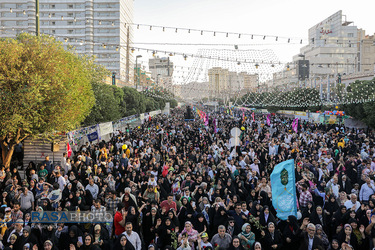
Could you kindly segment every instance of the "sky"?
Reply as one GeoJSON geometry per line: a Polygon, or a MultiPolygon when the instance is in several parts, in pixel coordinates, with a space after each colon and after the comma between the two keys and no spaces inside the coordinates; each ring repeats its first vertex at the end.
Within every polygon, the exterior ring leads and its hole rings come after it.
{"type": "MultiPolygon", "coordinates": [[[[212,55],[216,53],[222,56],[221,52],[210,51],[214,49],[219,50],[224,48],[234,50],[234,46],[186,46],[143,44],[138,43],[186,43],[199,44],[203,43],[218,44],[239,44],[238,53],[242,50],[260,50],[270,55],[269,49],[275,54],[270,60],[282,62],[291,62],[293,55],[299,54],[299,49],[307,43],[308,29],[341,9],[349,22],[354,20],[354,25],[365,30],[370,35],[375,33],[375,23],[373,19],[373,10],[375,6],[375,1],[367,0],[350,1],[324,0],[305,1],[301,0],[266,0],[260,1],[242,0],[134,0],[134,23],[158,26],[187,28],[191,29],[220,31],[247,34],[258,34],[262,36],[252,39],[248,36],[229,35],[219,34],[215,36],[211,33],[192,32],[188,35],[187,31],[167,29],[164,33],[161,28],[141,27],[134,32],[134,47],[150,49],[148,53],[142,50],[134,52],[142,55],[141,64],[146,65],[149,57],[152,57],[152,50],[172,51],[189,54],[212,55]],[[273,38],[267,36],[279,36],[278,42],[273,38]],[[289,45],[286,40],[287,36],[292,38],[289,45]],[[263,34],[267,37],[263,41],[263,34]],[[300,45],[300,39],[304,41],[300,45]]],[[[177,65],[182,65],[182,71],[190,71],[199,60],[190,56],[185,61],[182,56],[175,56],[172,60],[177,65]]],[[[160,53],[156,54],[161,57],[166,55],[160,53]]],[[[207,63],[205,67],[211,67],[207,63]]]]}

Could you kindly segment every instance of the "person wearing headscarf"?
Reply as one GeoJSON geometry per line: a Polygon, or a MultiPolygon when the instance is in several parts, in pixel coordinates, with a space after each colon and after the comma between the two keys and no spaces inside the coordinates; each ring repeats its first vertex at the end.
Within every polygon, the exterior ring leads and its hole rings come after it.
{"type": "Polygon", "coordinates": [[[327,236],[323,229],[323,228],[321,224],[316,224],[316,236],[318,236],[322,242],[325,248],[326,249],[327,249],[329,245],[329,241],[327,236]]]}
{"type": "Polygon", "coordinates": [[[218,207],[215,213],[212,225],[212,234],[214,234],[218,231],[218,227],[221,225],[227,226],[228,222],[228,216],[226,212],[224,207],[217,205],[215,206],[219,206],[218,207]]]}
{"type": "Polygon", "coordinates": [[[339,209],[334,214],[332,220],[333,228],[337,228],[338,225],[340,225],[344,224],[344,221],[347,211],[346,207],[343,205],[341,205],[339,209]]]}
{"type": "Polygon", "coordinates": [[[210,206],[209,204],[205,204],[203,210],[202,208],[202,213],[208,225],[210,225],[210,213],[209,215],[210,210],[210,206]]]}
{"type": "Polygon", "coordinates": [[[354,235],[353,230],[350,224],[345,224],[341,232],[339,233],[338,238],[339,243],[340,247],[343,243],[345,243],[353,247],[353,249],[358,249],[358,241],[356,236],[354,235]]]}
{"type": "Polygon", "coordinates": [[[270,211],[269,207],[267,205],[265,206],[264,206],[263,210],[260,214],[260,220],[259,220],[261,225],[267,225],[271,222],[274,223],[276,222],[275,218],[271,212],[270,211]]]}
{"type": "Polygon", "coordinates": [[[228,250],[244,250],[243,246],[241,245],[240,240],[237,236],[234,236],[232,240],[232,242],[228,250]]]}
{"type": "Polygon", "coordinates": [[[260,242],[255,242],[254,246],[254,250],[262,250],[262,246],[260,242]]]}
{"type": "Polygon", "coordinates": [[[160,218],[160,216],[158,212],[156,207],[153,207],[150,212],[146,213],[146,215],[144,215],[142,225],[144,240],[146,245],[150,244],[151,242],[155,237],[155,228],[157,221],[158,218],[160,218]]]}
{"type": "Polygon", "coordinates": [[[55,234],[56,230],[52,224],[48,224],[50,225],[46,225],[46,227],[43,227],[41,235],[41,242],[43,242],[50,241],[56,248],[56,246],[59,241],[59,240],[55,234]]]}
{"type": "Polygon", "coordinates": [[[358,226],[358,222],[356,219],[350,218],[348,222],[351,226],[353,231],[353,234],[356,236],[359,248],[364,249],[369,249],[369,242],[370,241],[366,240],[365,230],[365,226],[364,225],[358,226]]]}
{"type": "Polygon", "coordinates": [[[171,220],[168,216],[163,222],[156,232],[158,235],[160,239],[160,248],[163,249],[168,245],[173,245],[174,237],[171,236],[174,234],[176,235],[175,231],[176,231],[174,226],[171,220]]]}
{"type": "Polygon", "coordinates": [[[297,223],[297,219],[295,216],[291,215],[289,215],[285,226],[283,230],[284,243],[285,249],[298,249],[299,243],[299,238],[297,234],[299,227],[297,223]]]}
{"type": "Polygon", "coordinates": [[[193,222],[194,228],[199,232],[197,233],[207,232],[208,230],[208,226],[207,221],[206,221],[204,216],[203,213],[198,213],[195,220],[193,222]]]}
{"type": "Polygon", "coordinates": [[[253,245],[255,242],[255,235],[252,231],[251,233],[251,227],[249,223],[245,223],[242,227],[242,231],[238,236],[240,239],[241,245],[242,245],[244,249],[248,250],[252,249],[253,245]]]}
{"type": "Polygon", "coordinates": [[[126,222],[131,222],[133,226],[133,231],[138,233],[139,235],[140,231],[140,228],[138,218],[139,220],[139,213],[136,209],[135,207],[131,206],[128,208],[128,212],[126,218],[126,222]]]}
{"type": "Polygon", "coordinates": [[[279,231],[275,228],[275,224],[273,222],[269,222],[267,228],[266,232],[262,231],[262,237],[261,241],[264,248],[264,249],[268,250],[277,249],[281,249],[283,246],[283,242],[282,237],[279,231]]]}
{"type": "Polygon", "coordinates": [[[339,250],[340,248],[339,243],[337,239],[333,239],[329,247],[328,246],[328,250],[339,250]]]}
{"type": "Polygon", "coordinates": [[[114,245],[114,248],[112,249],[121,250],[135,250],[134,246],[128,241],[126,236],[125,235],[121,235],[117,240],[114,245]]]}
{"type": "Polygon", "coordinates": [[[93,229],[91,233],[93,240],[93,244],[96,245],[97,245],[103,249],[108,249],[110,248],[109,237],[109,233],[106,227],[99,224],[97,224],[91,229],[93,229]]]}
{"type": "Polygon", "coordinates": [[[319,224],[325,229],[326,229],[326,219],[325,215],[321,206],[317,206],[314,210],[310,216],[310,222],[316,225],[319,224]]]}
{"type": "Polygon", "coordinates": [[[182,239],[182,235],[185,233],[187,234],[188,238],[189,245],[190,245],[192,249],[194,249],[195,241],[196,243],[198,236],[198,232],[192,228],[194,227],[190,221],[186,221],[185,223],[185,227],[184,228],[179,236],[178,242],[179,241],[180,243],[182,239]]]}
{"type": "Polygon", "coordinates": [[[53,245],[53,242],[49,240],[46,240],[43,244],[44,250],[58,250],[58,249],[54,243],[53,245]]]}
{"type": "Polygon", "coordinates": [[[38,244],[38,239],[34,237],[35,236],[31,233],[31,229],[30,226],[26,226],[23,228],[22,235],[20,237],[21,244],[22,246],[26,244],[27,243],[31,243],[33,245],[38,244]]]}
{"type": "Polygon", "coordinates": [[[69,249],[71,244],[77,248],[80,246],[81,246],[81,242],[78,241],[78,237],[80,237],[82,236],[82,232],[80,231],[76,225],[74,225],[70,227],[67,233],[61,233],[61,235],[59,241],[59,249],[69,249]]]}

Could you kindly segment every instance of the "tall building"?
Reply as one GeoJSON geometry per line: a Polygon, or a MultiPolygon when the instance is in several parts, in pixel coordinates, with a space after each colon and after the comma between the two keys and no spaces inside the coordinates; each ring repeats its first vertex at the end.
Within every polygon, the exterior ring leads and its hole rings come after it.
{"type": "Polygon", "coordinates": [[[228,83],[229,73],[228,69],[224,69],[220,67],[215,67],[208,70],[209,82],[209,94],[210,98],[217,97],[215,98],[220,98],[229,95],[228,90],[229,88],[228,83]]]}
{"type": "Polygon", "coordinates": [[[300,55],[294,56],[294,63],[298,62],[298,60],[303,59],[309,60],[310,66],[310,75],[312,78],[317,77],[321,77],[331,75],[335,77],[339,74],[346,74],[346,75],[355,73],[359,70],[356,65],[359,59],[357,56],[357,43],[358,39],[357,26],[353,26],[353,22],[346,20],[346,16],[342,14],[342,11],[340,10],[312,27],[309,29],[308,34],[309,44],[300,50],[300,55]]]}
{"type": "MultiPolygon", "coordinates": [[[[123,82],[129,83],[134,81],[133,76],[133,63],[134,59],[132,53],[129,53],[133,38],[133,32],[132,27],[126,24],[133,22],[133,0],[39,0],[40,33],[45,34],[52,35],[59,39],[76,48],[77,54],[92,55],[96,57],[96,62],[103,65],[112,72],[116,72],[117,78],[123,82]]],[[[9,37],[14,37],[18,34],[24,32],[35,34],[36,26],[35,0],[2,0],[0,4],[0,38],[9,37]]]]}
{"type": "Polygon", "coordinates": [[[360,29],[358,33],[360,37],[360,39],[358,49],[359,64],[358,65],[359,71],[362,73],[370,73],[374,74],[375,72],[375,34],[370,36],[371,35],[365,35],[364,31],[360,29]]]}
{"type": "Polygon", "coordinates": [[[259,79],[257,74],[249,74],[246,72],[242,72],[238,73],[219,67],[215,67],[208,70],[209,82],[209,96],[212,97],[221,98],[233,95],[237,93],[242,92],[255,91],[258,84],[259,79]]]}
{"type": "Polygon", "coordinates": [[[173,74],[173,62],[171,61],[169,57],[165,57],[159,58],[157,55],[157,57],[149,59],[149,69],[151,73],[152,78],[156,80],[159,77],[171,77],[173,74]]]}

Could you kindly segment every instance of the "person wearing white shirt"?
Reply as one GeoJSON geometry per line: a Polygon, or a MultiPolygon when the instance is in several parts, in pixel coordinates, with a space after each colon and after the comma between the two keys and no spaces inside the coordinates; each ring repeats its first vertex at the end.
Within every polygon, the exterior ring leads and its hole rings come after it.
{"type": "Polygon", "coordinates": [[[253,171],[256,171],[260,176],[260,172],[258,164],[259,164],[259,160],[257,159],[255,159],[254,163],[250,165],[250,169],[253,171]]]}
{"type": "Polygon", "coordinates": [[[227,167],[228,167],[232,174],[233,174],[236,169],[235,165],[233,164],[233,160],[230,160],[228,164],[228,161],[226,160],[227,167]]]}
{"type": "Polygon", "coordinates": [[[99,192],[99,190],[98,186],[94,183],[94,179],[92,178],[89,179],[89,184],[87,185],[85,189],[90,191],[94,199],[97,199],[97,196],[99,192]]]}
{"type": "Polygon", "coordinates": [[[239,158],[240,159],[239,164],[243,170],[246,166],[246,163],[241,155],[239,158]]]}
{"type": "Polygon", "coordinates": [[[59,185],[59,187],[61,190],[65,190],[64,189],[66,185],[66,181],[64,177],[62,176],[60,171],[56,170],[55,170],[57,181],[59,185]]]}
{"type": "Polygon", "coordinates": [[[356,213],[358,209],[359,209],[361,205],[357,199],[357,196],[355,194],[351,194],[350,196],[350,200],[347,200],[344,204],[345,206],[348,210],[352,208],[353,206],[356,213]]]}
{"type": "Polygon", "coordinates": [[[132,231],[133,227],[132,223],[131,222],[127,222],[125,226],[125,229],[126,231],[122,233],[123,236],[124,234],[136,250],[141,250],[142,248],[142,243],[139,236],[137,232],[132,231]]]}
{"type": "Polygon", "coordinates": [[[340,197],[339,196],[339,189],[338,180],[337,176],[335,176],[327,183],[327,187],[331,188],[331,190],[333,194],[335,197],[336,198],[340,197]]]}

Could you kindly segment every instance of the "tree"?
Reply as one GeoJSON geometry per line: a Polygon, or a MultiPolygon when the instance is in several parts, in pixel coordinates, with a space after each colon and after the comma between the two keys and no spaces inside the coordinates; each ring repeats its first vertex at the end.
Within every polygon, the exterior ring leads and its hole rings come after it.
{"type": "Polygon", "coordinates": [[[95,97],[95,104],[89,116],[87,116],[84,122],[85,125],[97,124],[98,123],[119,120],[125,113],[126,107],[123,101],[123,93],[121,88],[111,85],[106,84],[102,82],[93,82],[92,85],[95,97]]]}
{"type": "Polygon", "coordinates": [[[46,136],[51,133],[68,131],[77,127],[84,119],[94,104],[94,97],[90,82],[90,68],[93,64],[92,60],[85,58],[81,58],[73,52],[65,50],[62,44],[51,37],[47,36],[36,37],[29,34],[23,33],[15,39],[8,39],[0,41],[0,142],[2,150],[2,161],[6,168],[9,167],[15,145],[27,137],[32,137],[46,136]]]}
{"type": "Polygon", "coordinates": [[[375,110],[375,101],[374,103],[375,95],[375,78],[368,81],[356,81],[350,84],[347,88],[346,104],[341,106],[347,114],[352,116],[357,119],[362,121],[372,128],[375,128],[375,118],[374,114],[375,110]]]}

